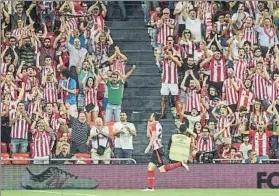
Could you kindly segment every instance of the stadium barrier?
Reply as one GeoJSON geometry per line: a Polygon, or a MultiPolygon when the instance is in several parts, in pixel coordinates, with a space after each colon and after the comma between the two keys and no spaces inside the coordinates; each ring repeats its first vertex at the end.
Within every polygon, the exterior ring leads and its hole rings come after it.
{"type": "MultiPolygon", "coordinates": [[[[66,189],[70,188],[79,189],[142,189],[147,187],[147,165],[61,165],[53,165],[2,165],[1,171],[2,183],[2,189],[6,190],[25,189],[66,189]]],[[[190,164],[188,173],[184,168],[179,168],[175,170],[162,174],[157,171],[155,175],[155,187],[159,189],[162,188],[166,189],[193,188],[279,188],[279,164],[190,164]]]]}

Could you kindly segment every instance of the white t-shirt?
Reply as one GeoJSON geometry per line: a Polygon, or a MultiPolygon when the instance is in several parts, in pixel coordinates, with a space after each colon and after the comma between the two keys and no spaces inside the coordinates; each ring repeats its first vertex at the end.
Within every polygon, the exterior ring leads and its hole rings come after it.
{"type": "Polygon", "coordinates": [[[135,130],[135,127],[133,123],[126,122],[128,123],[125,125],[124,126],[121,122],[117,122],[113,125],[113,129],[120,130],[121,130],[126,133],[120,133],[120,135],[115,137],[115,148],[130,149],[134,150],[133,149],[133,137],[127,129],[127,127],[131,130],[135,130]]]}
{"type": "MultiPolygon", "coordinates": [[[[182,10],[183,6],[186,6],[186,9],[189,10],[193,9],[193,5],[186,1],[180,1],[176,4],[175,9],[176,11],[181,12],[182,10]]],[[[182,13],[180,13],[179,15],[178,13],[178,17],[177,21],[178,19],[178,24],[185,24],[185,20],[184,22],[182,13]]]]}
{"type": "MultiPolygon", "coordinates": [[[[238,18],[238,13],[234,13],[232,17],[232,21],[236,21],[238,18]]],[[[244,20],[245,18],[249,17],[249,13],[245,12],[244,13],[244,17],[240,19],[244,20]]],[[[243,22],[244,22],[244,21],[243,20],[243,22]]]]}
{"type": "MultiPolygon", "coordinates": [[[[103,134],[102,136],[101,134],[97,136],[99,140],[99,145],[106,147],[108,146],[108,138],[103,136],[103,134]]],[[[97,149],[98,147],[98,143],[97,139],[93,139],[92,137],[92,148],[97,149]]],[[[95,126],[93,126],[90,131],[90,135],[93,134],[101,132],[101,130],[97,130],[95,126]]],[[[109,130],[108,127],[104,126],[102,130],[102,132],[107,133],[105,134],[109,134],[109,130]]]]}
{"type": "Polygon", "coordinates": [[[186,115],[186,117],[189,121],[189,130],[194,130],[194,124],[199,121],[201,120],[201,116],[200,115],[196,116],[186,115]]]}
{"type": "Polygon", "coordinates": [[[186,24],[185,22],[186,28],[187,29],[189,29],[191,31],[193,39],[196,41],[200,41],[202,40],[201,29],[201,20],[198,18],[194,20],[191,20],[188,16],[186,19],[186,24]]]}
{"type": "Polygon", "coordinates": [[[240,145],[240,150],[243,154],[244,159],[248,159],[247,151],[248,152],[250,150],[252,150],[252,145],[251,144],[245,145],[247,144],[243,143],[240,145]]]}

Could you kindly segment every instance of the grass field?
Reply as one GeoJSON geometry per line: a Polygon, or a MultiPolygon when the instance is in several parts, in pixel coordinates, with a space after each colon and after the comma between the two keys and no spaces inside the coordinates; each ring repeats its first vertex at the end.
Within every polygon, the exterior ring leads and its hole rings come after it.
{"type": "Polygon", "coordinates": [[[140,190],[53,190],[39,191],[33,190],[35,191],[27,191],[23,190],[17,191],[1,191],[1,196],[59,196],[273,196],[278,195],[279,191],[275,189],[159,189],[152,192],[143,192],[140,190]]]}

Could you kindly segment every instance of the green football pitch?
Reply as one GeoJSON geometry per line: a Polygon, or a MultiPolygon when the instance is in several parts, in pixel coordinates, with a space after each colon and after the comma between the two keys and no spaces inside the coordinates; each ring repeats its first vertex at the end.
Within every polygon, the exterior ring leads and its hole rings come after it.
{"type": "Polygon", "coordinates": [[[219,189],[159,189],[152,192],[143,192],[140,190],[47,190],[41,191],[37,190],[27,191],[23,190],[15,191],[1,191],[1,196],[273,196],[278,195],[278,189],[219,189]]]}

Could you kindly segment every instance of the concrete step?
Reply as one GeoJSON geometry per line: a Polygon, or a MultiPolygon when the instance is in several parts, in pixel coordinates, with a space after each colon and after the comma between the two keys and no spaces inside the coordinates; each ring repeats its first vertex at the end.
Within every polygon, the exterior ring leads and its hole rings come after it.
{"type": "Polygon", "coordinates": [[[128,29],[137,28],[141,27],[146,29],[147,32],[147,28],[145,28],[144,20],[142,19],[137,20],[135,19],[136,20],[120,21],[106,21],[106,26],[108,26],[110,28],[115,30],[116,29],[128,29]]]}
{"type": "Polygon", "coordinates": [[[138,96],[160,96],[160,88],[133,88],[127,87],[126,89],[125,87],[124,93],[124,97],[127,96],[133,96],[131,97],[138,96]]]}
{"type": "Polygon", "coordinates": [[[142,109],[149,109],[154,107],[155,106],[160,106],[161,102],[161,96],[138,96],[134,97],[130,96],[124,96],[123,99],[122,107],[127,107],[131,106],[136,107],[140,107],[142,109]]]}
{"type": "Polygon", "coordinates": [[[114,29],[110,31],[112,32],[111,33],[112,39],[131,39],[144,40],[149,40],[149,36],[147,31],[146,30],[146,29],[133,30],[121,29],[114,29]]]}
{"type": "Polygon", "coordinates": [[[132,76],[128,78],[127,82],[129,87],[144,87],[148,88],[157,87],[161,87],[161,77],[160,75],[152,76],[152,77],[145,75],[147,76],[141,75],[139,76],[135,75],[133,76],[132,74],[132,76]]]}
{"type": "Polygon", "coordinates": [[[119,46],[120,49],[131,50],[152,50],[152,46],[150,45],[150,41],[144,41],[146,40],[138,42],[132,41],[115,41],[119,39],[114,39],[114,45],[119,46]]]}
{"type": "MultiPolygon", "coordinates": [[[[155,112],[159,114],[161,113],[161,109],[160,106],[153,107],[147,110],[146,109],[142,109],[138,107],[134,107],[130,106],[131,107],[122,107],[121,109],[126,112],[129,117],[129,120],[136,122],[147,121],[147,119],[149,119],[152,112],[155,112]]],[[[165,121],[170,121],[171,119],[174,123],[174,120],[170,110],[170,107],[167,107],[166,110],[166,119],[162,119],[162,121],[167,120],[165,121]]]]}

